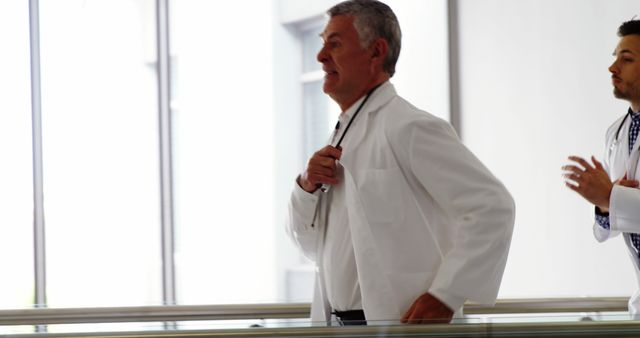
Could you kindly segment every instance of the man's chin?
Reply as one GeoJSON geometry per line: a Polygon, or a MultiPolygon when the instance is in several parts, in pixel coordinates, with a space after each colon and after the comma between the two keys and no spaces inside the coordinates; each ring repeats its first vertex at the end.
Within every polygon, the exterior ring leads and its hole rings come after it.
{"type": "Polygon", "coordinates": [[[330,96],[335,92],[335,88],[332,83],[328,83],[325,81],[324,85],[323,83],[323,88],[322,88],[324,93],[330,96]]]}

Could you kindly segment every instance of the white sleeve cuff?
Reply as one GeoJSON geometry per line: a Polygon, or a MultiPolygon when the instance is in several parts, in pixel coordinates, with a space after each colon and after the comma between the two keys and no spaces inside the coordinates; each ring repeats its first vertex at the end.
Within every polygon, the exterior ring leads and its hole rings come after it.
{"type": "Polygon", "coordinates": [[[611,192],[609,213],[610,227],[612,231],[635,233],[640,233],[640,210],[638,206],[640,202],[640,189],[614,185],[614,186],[611,192]]]}
{"type": "Polygon", "coordinates": [[[301,188],[298,183],[298,179],[296,179],[291,197],[291,205],[292,209],[296,212],[301,219],[310,221],[311,223],[314,216],[316,208],[319,198],[319,189],[314,192],[315,193],[310,193],[301,188]]]}
{"type": "Polygon", "coordinates": [[[320,189],[318,189],[312,193],[310,193],[306,191],[302,188],[298,182],[299,178],[299,177],[295,179],[295,184],[293,192],[293,197],[298,200],[301,201],[316,203],[319,197],[319,193],[320,189]]]}

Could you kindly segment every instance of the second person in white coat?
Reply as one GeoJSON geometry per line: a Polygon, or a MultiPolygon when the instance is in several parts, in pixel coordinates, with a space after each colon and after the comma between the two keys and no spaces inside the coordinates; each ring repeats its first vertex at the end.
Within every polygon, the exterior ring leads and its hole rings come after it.
{"type": "Polygon", "coordinates": [[[354,323],[361,324],[374,320],[397,320],[410,323],[449,322],[466,300],[493,304],[497,295],[507,258],[514,223],[514,203],[509,193],[497,178],[461,143],[453,129],[448,123],[415,107],[398,95],[389,80],[394,74],[401,43],[400,29],[396,16],[388,6],[376,0],[351,0],[338,4],[328,11],[330,19],[322,35],[324,44],[317,57],[325,73],[323,90],[341,107],[339,123],[329,145],[317,151],[309,160],[306,168],[297,179],[291,197],[287,230],[297,245],[317,266],[316,285],[312,313],[312,320],[328,321],[332,312],[342,324],[354,323]]]}
{"type": "MultiPolygon", "coordinates": [[[[568,157],[573,163],[563,167],[568,187],[577,192],[595,206],[595,221],[593,228],[596,239],[601,242],[618,235],[622,233],[626,245],[640,285],[640,191],[637,180],[640,176],[640,143],[637,139],[640,131],[640,20],[632,20],[622,24],[618,30],[620,40],[614,54],[615,59],[610,68],[615,97],[629,101],[630,107],[627,112],[610,126],[606,132],[605,155],[603,165],[592,156],[591,163],[584,159],[576,156],[568,157]]],[[[636,316],[640,316],[640,290],[629,300],[629,312],[636,316]]]]}

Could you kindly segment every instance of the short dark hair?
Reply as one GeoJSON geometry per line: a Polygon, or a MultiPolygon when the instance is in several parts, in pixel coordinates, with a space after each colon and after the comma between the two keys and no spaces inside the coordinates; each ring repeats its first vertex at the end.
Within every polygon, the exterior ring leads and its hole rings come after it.
{"type": "Polygon", "coordinates": [[[395,72],[395,66],[399,56],[401,47],[401,32],[397,18],[389,6],[377,0],[347,0],[332,7],[326,13],[331,17],[342,15],[349,15],[354,17],[354,26],[359,36],[362,47],[367,48],[376,38],[384,38],[387,42],[389,46],[389,51],[383,63],[383,69],[392,77],[395,72]]]}
{"type": "Polygon", "coordinates": [[[636,20],[632,19],[623,23],[622,24],[618,29],[618,36],[623,37],[629,35],[640,35],[640,20],[636,20]]]}

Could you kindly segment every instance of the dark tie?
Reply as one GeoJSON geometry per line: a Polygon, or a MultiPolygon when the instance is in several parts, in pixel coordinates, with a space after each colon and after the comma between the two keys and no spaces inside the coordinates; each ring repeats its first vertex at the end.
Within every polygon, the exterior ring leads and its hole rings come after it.
{"type": "MultiPolygon", "coordinates": [[[[632,113],[631,117],[632,119],[630,128],[629,133],[629,154],[631,155],[632,150],[638,136],[640,129],[640,113],[632,113]]],[[[633,245],[640,255],[640,234],[636,233],[632,233],[630,236],[633,245]]]]}

